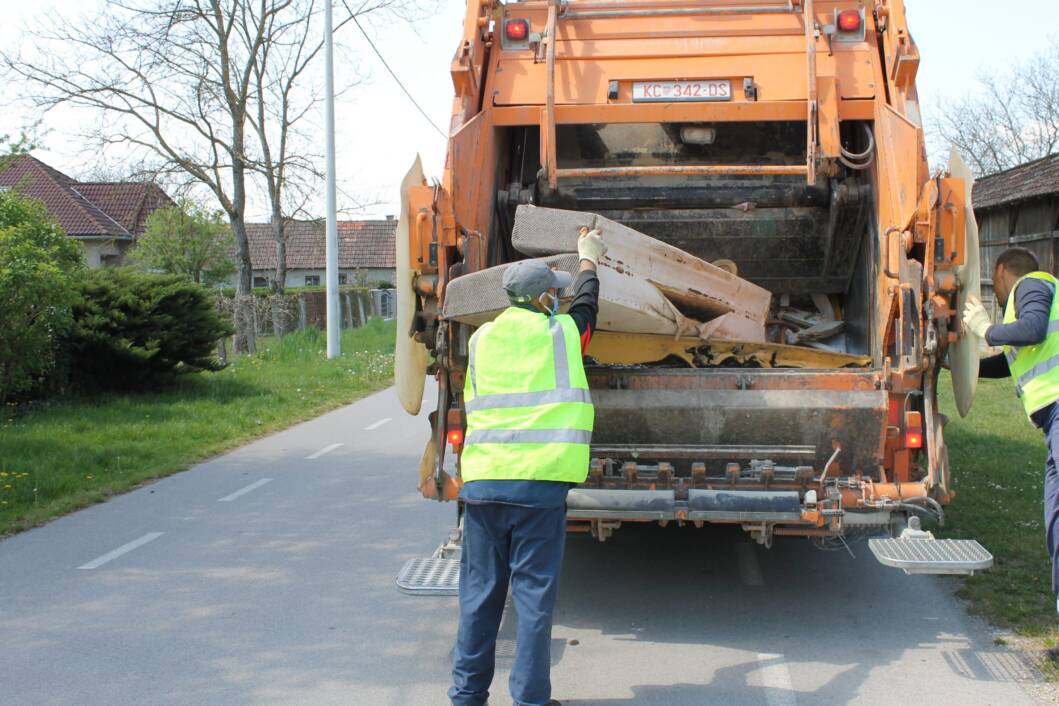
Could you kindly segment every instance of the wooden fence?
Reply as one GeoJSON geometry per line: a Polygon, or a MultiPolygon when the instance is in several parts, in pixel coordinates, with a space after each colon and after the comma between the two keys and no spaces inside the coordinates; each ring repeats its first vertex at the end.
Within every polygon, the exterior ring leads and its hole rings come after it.
{"type": "Polygon", "coordinates": [[[1005,249],[1014,246],[1027,248],[1035,254],[1042,270],[1055,274],[1059,265],[1059,192],[1036,198],[1023,200],[976,210],[980,233],[983,301],[990,307],[995,305],[992,287],[992,270],[996,257],[1005,249]]]}

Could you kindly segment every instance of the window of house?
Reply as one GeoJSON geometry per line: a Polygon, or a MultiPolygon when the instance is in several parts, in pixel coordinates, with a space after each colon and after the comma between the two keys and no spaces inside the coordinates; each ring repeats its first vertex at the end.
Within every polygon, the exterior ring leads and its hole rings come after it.
{"type": "Polygon", "coordinates": [[[320,276],[315,274],[313,275],[306,275],[304,278],[304,282],[305,286],[320,286],[320,276]]]}
{"type": "Polygon", "coordinates": [[[339,273],[338,276],[338,284],[341,285],[346,285],[347,283],[347,274],[345,273],[339,273]]]}
{"type": "Polygon", "coordinates": [[[257,288],[261,288],[268,287],[268,278],[265,276],[253,276],[253,287],[257,288]]]}

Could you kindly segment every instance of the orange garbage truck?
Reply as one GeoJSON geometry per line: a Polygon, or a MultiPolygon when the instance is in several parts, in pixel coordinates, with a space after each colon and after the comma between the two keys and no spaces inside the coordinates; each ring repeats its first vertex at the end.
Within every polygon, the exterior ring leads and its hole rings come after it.
{"type": "MultiPolygon", "coordinates": [[[[763,340],[599,330],[587,350],[586,365],[596,415],[587,480],[569,493],[568,528],[605,540],[625,523],[736,524],[766,547],[777,537],[808,537],[825,544],[868,533],[878,560],[911,573],[966,573],[987,568],[993,559],[976,541],[938,540],[919,526],[920,517],[941,521],[953,494],[937,389],[942,362],[950,362],[958,410],[965,415],[973,400],[978,341],[962,331],[957,312],[977,284],[978,235],[970,206],[971,176],[958,156],[933,174],[928,167],[916,83],[920,54],[907,24],[904,0],[523,0],[470,0],[451,71],[455,91],[446,163],[440,180],[427,182],[417,161],[403,184],[398,239],[398,317],[396,379],[401,402],[412,415],[420,411],[426,377],[437,378],[437,406],[429,415],[432,434],[420,468],[420,490],[427,499],[456,500],[464,420],[462,393],[472,325],[447,315],[446,292],[459,279],[524,258],[511,237],[521,208],[533,207],[594,214],[730,271],[770,293],[763,340]]],[[[456,541],[440,548],[434,559],[449,558],[456,541]]]]}

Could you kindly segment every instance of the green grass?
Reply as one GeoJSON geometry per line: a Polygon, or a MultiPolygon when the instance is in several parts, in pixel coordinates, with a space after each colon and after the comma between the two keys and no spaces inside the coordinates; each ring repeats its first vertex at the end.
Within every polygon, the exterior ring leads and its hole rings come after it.
{"type": "Polygon", "coordinates": [[[951,387],[947,375],[939,382],[942,411],[952,419],[946,429],[956,497],[947,512],[947,526],[938,532],[945,537],[976,538],[995,555],[995,568],[967,579],[959,594],[972,602],[972,610],[1001,626],[1053,646],[1058,637],[1055,600],[1050,589],[1050,565],[1043,534],[1042,490],[1046,450],[1043,434],[1027,420],[1010,380],[981,380],[971,414],[960,420],[952,402],[951,387]]]}
{"type": "Polygon", "coordinates": [[[392,383],[394,324],[375,319],[365,326],[342,333],[343,357],[326,360],[324,334],[314,328],[279,339],[260,339],[256,355],[238,356],[224,371],[183,376],[173,386],[153,392],[64,399],[38,403],[20,410],[10,407],[0,419],[0,536],[23,530],[178,470],[264,434],[310,418],[392,383]]]}

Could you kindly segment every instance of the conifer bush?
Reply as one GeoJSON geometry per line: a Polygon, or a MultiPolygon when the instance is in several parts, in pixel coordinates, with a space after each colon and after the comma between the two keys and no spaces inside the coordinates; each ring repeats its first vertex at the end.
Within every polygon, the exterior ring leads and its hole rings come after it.
{"type": "Polygon", "coordinates": [[[232,325],[218,314],[214,292],[190,281],[184,276],[143,273],[127,269],[104,269],[85,273],[79,288],[79,296],[73,307],[73,326],[67,343],[71,384],[77,388],[91,390],[133,390],[157,387],[172,380],[177,374],[223,368],[215,353],[218,339],[232,334],[232,325]]]}

